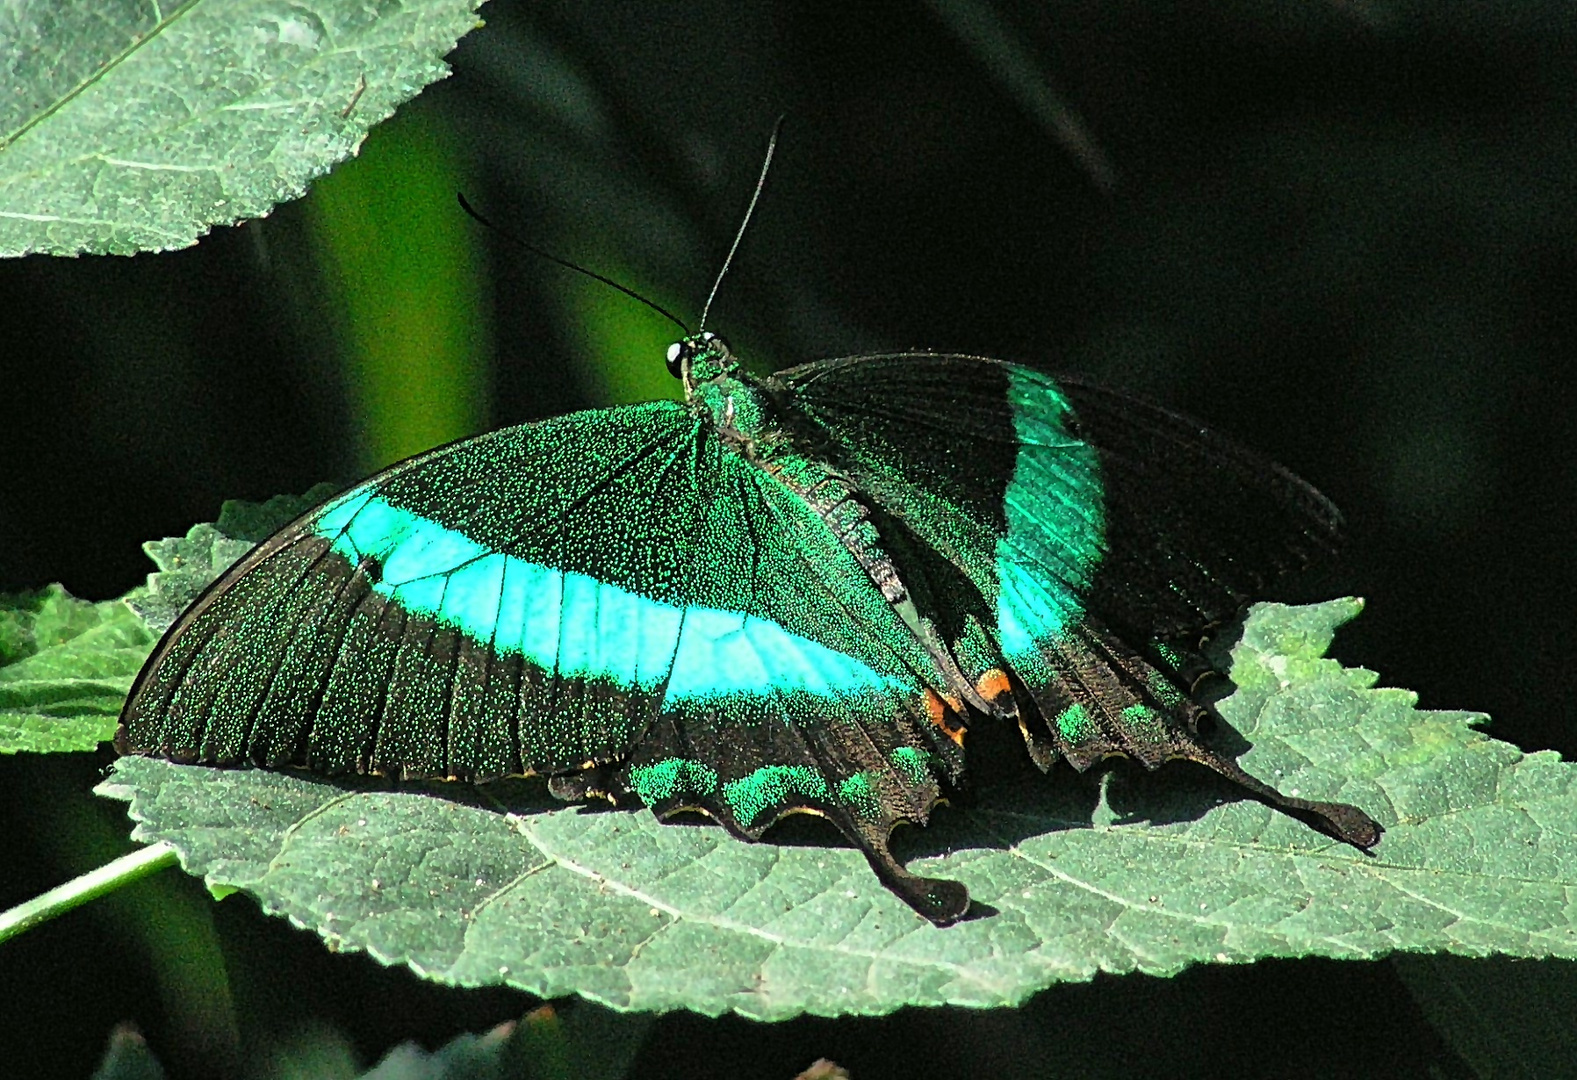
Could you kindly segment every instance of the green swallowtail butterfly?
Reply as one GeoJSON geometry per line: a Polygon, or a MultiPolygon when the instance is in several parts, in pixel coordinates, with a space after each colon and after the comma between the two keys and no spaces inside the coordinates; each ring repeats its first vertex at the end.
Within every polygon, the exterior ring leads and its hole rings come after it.
{"type": "Polygon", "coordinates": [[[795,810],[823,815],[861,848],[882,881],[928,920],[945,925],[968,910],[963,885],[911,875],[888,851],[897,822],[920,822],[966,777],[965,734],[973,724],[1014,724],[1043,771],[1061,757],[1080,770],[1117,753],[1154,768],[1171,759],[1194,760],[1360,849],[1376,843],[1380,828],[1358,808],[1284,796],[1208,746],[1197,733],[1207,712],[1183,687],[1206,664],[1195,650],[1202,629],[1229,618],[1274,576],[1334,547],[1341,523],[1333,505],[1296,476],[1182,418],[1088,384],[981,357],[917,353],[824,360],[754,379],[719,336],[701,332],[672,346],[667,360],[688,398],[565,415],[464,440],[397,464],[293,521],[224,574],[166,633],[131,690],[116,739],[119,750],[194,762],[480,781],[524,773],[545,774],[555,796],[637,798],[661,817],[696,808],[750,840],[795,810]]]}
{"type": "Polygon", "coordinates": [[[752,841],[788,812],[821,814],[862,850],[881,881],[929,921],[948,925],[970,907],[963,884],[910,874],[888,849],[896,823],[920,823],[966,779],[965,734],[972,724],[1015,725],[1042,772],[1062,758],[1079,770],[1120,754],[1153,769],[1172,759],[1193,760],[1359,849],[1375,845],[1381,827],[1356,807],[1284,796],[1200,739],[1209,712],[1184,688],[1209,666],[1197,650],[1202,631],[1230,618],[1273,578],[1336,546],[1341,518],[1326,498],[1289,472],[1178,416],[1091,385],[989,358],[916,352],[822,360],[755,379],[716,334],[687,334],[666,357],[687,398],[565,415],[456,442],[391,467],[292,521],[218,578],[167,631],[133,685],[115,738],[118,750],[188,762],[478,781],[541,774],[556,797],[640,800],[661,818],[696,809],[752,841]]]}

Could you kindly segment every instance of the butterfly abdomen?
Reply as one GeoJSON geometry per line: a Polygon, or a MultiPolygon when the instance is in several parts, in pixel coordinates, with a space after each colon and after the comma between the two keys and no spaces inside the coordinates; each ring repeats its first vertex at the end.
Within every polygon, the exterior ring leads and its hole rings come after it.
{"type": "Polygon", "coordinates": [[[832,534],[852,555],[888,603],[897,604],[907,598],[908,593],[891,558],[883,548],[879,531],[871,519],[871,511],[852,482],[824,465],[818,465],[805,458],[796,458],[791,465],[771,461],[763,462],[762,468],[803,501],[817,515],[832,534]]]}

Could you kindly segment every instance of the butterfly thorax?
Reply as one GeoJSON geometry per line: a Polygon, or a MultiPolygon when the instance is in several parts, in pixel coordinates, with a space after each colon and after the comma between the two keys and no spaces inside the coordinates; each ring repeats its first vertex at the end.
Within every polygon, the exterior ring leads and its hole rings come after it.
{"type": "Polygon", "coordinates": [[[682,382],[688,404],[699,415],[710,419],[712,426],[739,450],[753,458],[757,441],[770,434],[769,407],[759,387],[742,372],[739,362],[723,339],[709,331],[685,338],[669,347],[667,358],[668,370],[682,382]]]}
{"type": "Polygon", "coordinates": [[[765,389],[745,372],[725,341],[713,333],[707,332],[686,338],[669,349],[669,369],[682,379],[690,408],[709,420],[720,437],[738,454],[768,474],[812,509],[858,561],[889,603],[902,603],[908,595],[871,519],[867,498],[853,481],[800,446],[765,389]]]}
{"type": "Polygon", "coordinates": [[[724,341],[710,332],[689,337],[669,348],[669,369],[684,382],[688,403],[739,456],[763,471],[813,512],[857,562],[870,581],[936,663],[943,682],[936,687],[956,713],[962,700],[984,710],[989,706],[959,672],[957,663],[927,616],[916,608],[915,602],[883,540],[871,496],[802,437],[792,419],[784,413],[776,398],[745,370],[724,341]]]}

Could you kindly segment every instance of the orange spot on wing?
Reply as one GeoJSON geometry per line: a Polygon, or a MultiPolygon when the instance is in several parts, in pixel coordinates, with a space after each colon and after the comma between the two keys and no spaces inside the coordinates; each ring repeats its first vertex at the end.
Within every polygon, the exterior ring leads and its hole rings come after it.
{"type": "Polygon", "coordinates": [[[959,706],[955,703],[951,703],[928,687],[924,692],[924,702],[928,719],[956,744],[962,748],[966,729],[959,718],[959,706]]]}
{"type": "Polygon", "coordinates": [[[1011,693],[1011,686],[1008,676],[1001,669],[991,668],[981,674],[976,683],[975,689],[980,696],[988,701],[993,701],[1011,693]]]}

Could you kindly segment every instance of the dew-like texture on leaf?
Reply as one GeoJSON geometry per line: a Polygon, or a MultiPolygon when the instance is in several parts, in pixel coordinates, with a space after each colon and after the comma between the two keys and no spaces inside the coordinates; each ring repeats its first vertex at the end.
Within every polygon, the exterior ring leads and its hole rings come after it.
{"type": "Polygon", "coordinates": [[[155,633],[163,633],[211,581],[254,546],[253,542],[229,537],[210,524],[204,523],[191,527],[185,536],[145,542],[142,548],[160,569],[149,575],[146,585],[128,594],[125,601],[155,633]]]}
{"type": "Polygon", "coordinates": [[[1397,949],[1528,956],[1577,956],[1570,891],[1577,874],[1577,802],[1572,768],[1550,752],[1526,755],[1473,729],[1473,714],[1415,711],[1411,692],[1374,688],[1375,674],[1321,658],[1335,628],[1359,610],[1356,600],[1299,608],[1259,605],[1231,656],[1238,691],[1220,705],[1223,716],[1251,745],[1242,764],[1290,794],[1354,802],[1375,814],[1389,830],[1372,856],[1341,845],[1196,769],[1114,770],[1098,785],[1062,769],[1032,781],[997,785],[983,776],[978,804],[939,810],[929,828],[901,831],[898,846],[917,872],[965,881],[981,915],[943,930],[922,921],[877,882],[860,854],[837,845],[741,843],[714,826],[661,826],[647,813],[555,806],[527,782],[483,788],[386,788],[329,783],[298,773],[215,770],[124,758],[100,793],[130,801],[138,840],[173,843],[187,868],[217,888],[239,887],[341,948],[361,949],[447,984],[508,984],[544,996],[577,993],[621,1009],[684,1009],[776,1019],[799,1014],[883,1013],[909,1004],[1008,1005],[1058,981],[1090,979],[1097,971],[1172,974],[1195,962],[1246,962],[1270,956],[1374,957],[1397,949]]]}
{"type": "Polygon", "coordinates": [[[172,5],[74,0],[56,4],[34,3],[0,19],[0,254],[161,251],[188,246],[211,227],[265,214],[277,203],[302,195],[308,182],[356,151],[369,129],[448,70],[442,59],[477,21],[478,0],[400,0],[375,5],[347,0],[190,0],[172,5]]]}
{"type": "Polygon", "coordinates": [[[155,636],[121,600],[95,604],[72,597],[57,584],[30,596],[0,598],[0,753],[87,751],[112,737],[119,713],[134,676],[150,652],[155,636]]]}
{"type": "Polygon", "coordinates": [[[261,503],[244,500],[227,500],[223,502],[220,513],[214,527],[228,537],[253,543],[260,542],[300,515],[326,501],[343,489],[346,485],[322,482],[315,485],[302,495],[276,495],[261,503]]]}

